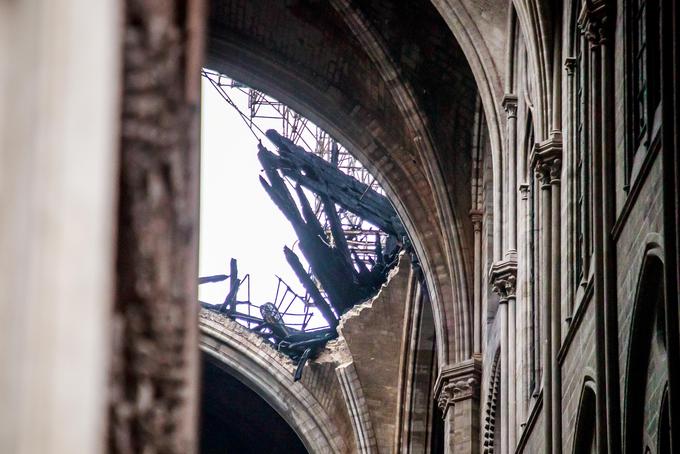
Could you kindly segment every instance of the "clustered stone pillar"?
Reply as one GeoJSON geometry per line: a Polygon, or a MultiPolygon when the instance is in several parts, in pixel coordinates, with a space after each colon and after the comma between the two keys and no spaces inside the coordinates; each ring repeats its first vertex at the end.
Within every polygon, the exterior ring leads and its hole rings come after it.
{"type": "Polygon", "coordinates": [[[479,387],[481,379],[481,362],[476,358],[471,358],[440,371],[435,387],[435,394],[438,406],[444,418],[445,448],[445,454],[462,453],[475,453],[479,452],[480,417],[479,412],[479,387]]]}
{"type": "Polygon", "coordinates": [[[541,237],[539,266],[544,276],[541,281],[540,298],[542,303],[543,351],[543,401],[545,452],[561,452],[561,392],[559,364],[557,358],[561,341],[561,328],[559,292],[560,286],[559,266],[560,248],[560,205],[559,176],[561,169],[562,146],[560,134],[554,134],[551,138],[535,146],[531,159],[531,163],[539,180],[541,188],[540,198],[540,227],[541,237]]]}
{"type": "Polygon", "coordinates": [[[517,146],[517,95],[505,94],[503,101],[503,105],[507,115],[508,141],[507,153],[508,159],[508,187],[506,192],[508,196],[508,248],[506,252],[506,260],[514,264],[514,270],[512,276],[512,284],[506,282],[507,302],[507,353],[508,366],[507,393],[509,410],[507,414],[508,429],[507,434],[508,448],[511,452],[516,447],[517,419],[516,397],[517,345],[517,327],[515,287],[516,277],[517,245],[517,168],[516,164],[517,146]]]}
{"type": "Polygon", "coordinates": [[[553,150],[549,152],[553,157],[550,163],[551,205],[552,209],[551,218],[551,280],[552,286],[551,303],[552,307],[551,324],[551,363],[553,383],[552,392],[553,411],[551,416],[553,429],[553,442],[554,452],[561,452],[561,430],[562,426],[561,421],[562,410],[561,399],[561,372],[558,357],[561,344],[561,325],[562,321],[561,312],[561,277],[560,273],[561,239],[560,212],[561,214],[560,191],[561,151],[561,141],[559,136],[555,136],[548,144],[553,150]]]}
{"type": "Polygon", "coordinates": [[[503,260],[497,259],[492,268],[489,276],[492,287],[500,297],[498,311],[501,335],[500,343],[501,393],[500,399],[501,411],[501,453],[507,453],[514,449],[516,443],[517,427],[517,407],[516,403],[517,387],[517,323],[516,296],[517,260],[517,189],[516,185],[517,177],[516,161],[517,97],[512,94],[506,94],[503,100],[503,105],[507,115],[508,140],[506,157],[508,165],[504,167],[507,186],[505,193],[507,197],[506,204],[507,236],[504,243],[507,247],[503,260]]]}
{"type": "Polygon", "coordinates": [[[611,20],[608,10],[611,6],[606,0],[594,0],[584,6],[579,17],[578,24],[588,42],[589,82],[589,102],[587,107],[591,126],[588,139],[589,148],[592,159],[592,208],[593,302],[595,309],[595,321],[597,404],[598,408],[607,410],[596,412],[596,423],[598,451],[603,451],[605,446],[615,446],[619,439],[617,419],[612,413],[616,413],[618,402],[607,402],[606,396],[611,393],[617,395],[618,370],[615,366],[618,359],[616,348],[616,324],[615,291],[610,290],[613,282],[608,282],[607,270],[615,268],[606,265],[609,256],[614,254],[610,241],[613,211],[611,196],[612,189],[610,155],[611,114],[610,101],[603,94],[609,92],[611,80],[607,41],[608,29],[611,20]],[[612,371],[608,373],[606,365],[614,366],[612,371]],[[607,417],[612,418],[612,424],[608,424],[607,417]]]}

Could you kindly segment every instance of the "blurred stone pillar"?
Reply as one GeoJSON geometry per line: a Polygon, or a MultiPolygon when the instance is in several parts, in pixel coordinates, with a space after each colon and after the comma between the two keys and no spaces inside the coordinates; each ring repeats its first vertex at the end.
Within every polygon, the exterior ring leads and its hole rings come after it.
{"type": "Polygon", "coordinates": [[[123,60],[122,121],[120,148],[121,161],[118,224],[116,293],[113,316],[113,354],[110,380],[109,451],[117,453],[147,452],[186,453],[196,452],[198,355],[197,334],[197,262],[199,175],[199,110],[204,12],[201,0],[183,1],[127,0],[125,4],[123,60]]]}

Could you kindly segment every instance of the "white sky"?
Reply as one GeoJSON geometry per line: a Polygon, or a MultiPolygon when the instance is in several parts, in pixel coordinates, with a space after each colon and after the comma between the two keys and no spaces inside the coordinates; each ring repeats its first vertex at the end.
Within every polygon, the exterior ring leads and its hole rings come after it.
{"type": "MultiPolygon", "coordinates": [[[[283,279],[300,295],[305,295],[302,287],[285,259],[283,252],[283,245],[293,246],[297,239],[291,226],[260,185],[259,178],[261,166],[257,158],[257,140],[243,122],[236,111],[224,101],[210,83],[202,78],[201,156],[200,242],[199,275],[229,274],[229,262],[232,257],[238,260],[240,279],[248,272],[251,276],[251,301],[258,305],[274,300],[278,275],[283,279]]],[[[228,292],[226,282],[200,285],[199,296],[202,301],[215,304],[222,302],[228,292]]],[[[231,89],[230,94],[243,111],[247,113],[247,95],[231,89]]],[[[262,142],[272,151],[273,147],[266,139],[262,142]]],[[[245,300],[246,293],[239,293],[239,299],[245,300]]],[[[279,123],[272,123],[271,127],[276,128],[279,123]]]]}

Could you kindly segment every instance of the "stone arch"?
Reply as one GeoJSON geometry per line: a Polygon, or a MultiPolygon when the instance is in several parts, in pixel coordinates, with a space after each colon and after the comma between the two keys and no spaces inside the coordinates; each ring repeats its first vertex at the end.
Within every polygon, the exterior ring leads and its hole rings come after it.
{"type": "MultiPolygon", "coordinates": [[[[463,232],[460,218],[446,191],[446,182],[439,166],[436,142],[418,104],[413,88],[400,74],[399,70],[386,48],[386,44],[372,25],[362,13],[350,0],[333,0],[332,3],[369,56],[389,87],[389,91],[413,136],[422,138],[415,142],[416,150],[423,158],[424,169],[435,195],[436,211],[445,224],[451,225],[457,234],[442,236],[447,250],[447,265],[453,274],[452,279],[453,301],[455,308],[452,314],[439,314],[438,318],[452,328],[455,348],[453,354],[455,362],[465,359],[470,356],[472,329],[468,290],[466,284],[466,260],[462,250],[461,239],[463,232]]],[[[442,306],[434,304],[434,309],[439,312],[442,306]]],[[[434,295],[435,301],[441,299],[442,295],[434,295]]]]}
{"type": "Polygon", "coordinates": [[[225,449],[230,452],[241,453],[255,451],[270,454],[310,454],[298,435],[292,428],[271,405],[261,398],[259,394],[236,377],[231,369],[214,356],[201,352],[199,356],[201,365],[200,372],[201,382],[198,415],[199,428],[198,433],[198,453],[207,453],[226,454],[225,449]]]}
{"type": "MultiPolygon", "coordinates": [[[[654,441],[649,439],[643,428],[650,423],[645,419],[648,415],[657,411],[664,404],[660,401],[658,406],[648,400],[650,392],[656,395],[664,395],[663,390],[667,387],[668,371],[665,331],[665,317],[664,272],[663,251],[659,243],[649,242],[645,250],[641,265],[634,298],[628,344],[624,382],[624,410],[623,427],[624,453],[642,452],[644,446],[655,445],[654,441]],[[659,379],[649,383],[648,372],[650,367],[662,368],[654,374],[659,379]],[[657,354],[655,359],[651,356],[655,350],[657,354]],[[654,412],[650,410],[649,405],[654,406],[654,412]]],[[[659,434],[657,429],[654,433],[659,434]]]]}
{"type": "Polygon", "coordinates": [[[447,23],[466,56],[476,80],[482,101],[483,108],[487,119],[492,147],[492,154],[496,160],[503,147],[504,134],[502,108],[499,102],[503,95],[502,74],[498,49],[494,49],[494,43],[487,43],[487,27],[501,29],[505,19],[505,13],[502,9],[507,0],[497,0],[495,5],[489,5],[487,11],[494,13],[487,24],[478,24],[478,17],[482,16],[476,11],[471,11],[476,5],[468,6],[464,0],[432,0],[433,3],[447,23]]]}
{"type": "Polygon", "coordinates": [[[491,148],[493,192],[493,207],[496,212],[493,218],[493,260],[501,260],[502,219],[500,209],[502,202],[501,180],[502,170],[502,152],[504,148],[506,121],[503,116],[501,102],[504,93],[503,80],[502,44],[493,41],[492,36],[498,36],[494,31],[503,29],[507,14],[506,0],[496,0],[495,5],[484,4],[485,23],[479,20],[483,11],[473,11],[474,8],[483,8],[476,2],[468,3],[464,0],[431,0],[446,22],[465,55],[475,78],[486,120],[491,148]]]}
{"type": "Polygon", "coordinates": [[[596,452],[597,441],[596,418],[596,389],[595,382],[592,377],[587,375],[583,380],[576,418],[572,450],[573,454],[596,452]]]}
{"type": "Polygon", "coordinates": [[[554,22],[549,19],[550,9],[537,0],[512,0],[509,6],[517,16],[518,24],[526,44],[528,58],[534,70],[531,74],[536,92],[536,96],[534,100],[536,107],[536,137],[538,142],[548,139],[551,128],[551,109],[554,108],[552,101],[552,81],[553,57],[554,51],[548,45],[555,36],[555,26],[559,21],[554,22]]]}
{"type": "MultiPolygon", "coordinates": [[[[299,62],[282,58],[290,43],[273,44],[270,40],[236,30],[223,30],[213,24],[207,61],[209,66],[273,96],[307,117],[328,131],[339,140],[375,175],[387,192],[410,233],[425,275],[433,305],[437,336],[438,363],[442,366],[468,358],[471,352],[470,295],[471,276],[468,270],[471,253],[465,230],[473,230],[454,215],[455,207],[443,189],[444,183],[441,171],[433,154],[431,119],[425,118],[406,84],[394,76],[396,72],[375,33],[361,32],[362,19],[341,0],[337,0],[334,6],[315,6],[345,22],[342,29],[336,23],[330,24],[338,30],[323,31],[342,35],[339,52],[351,52],[351,63],[357,65],[354,72],[366,76],[365,86],[373,89],[348,96],[338,74],[347,62],[340,53],[335,60],[318,65],[322,68],[336,68],[328,74],[299,68],[299,62]],[[369,97],[373,94],[377,97],[362,103],[361,96],[369,97]],[[346,23],[359,27],[359,32],[353,31],[346,23]],[[372,108],[368,101],[376,101],[372,108]],[[353,37],[355,32],[361,39],[353,37]]],[[[214,2],[226,8],[226,15],[231,14],[230,5],[243,2],[214,2]]],[[[326,49],[330,55],[335,49],[326,49]]]]}
{"type": "Polygon", "coordinates": [[[580,11],[579,7],[583,1],[580,0],[571,0],[565,3],[565,16],[564,14],[566,28],[564,31],[564,35],[566,46],[564,50],[565,57],[566,56],[572,57],[575,53],[577,44],[577,37],[580,32],[578,28],[578,19],[580,11]]]}
{"type": "Polygon", "coordinates": [[[350,453],[354,450],[338,430],[338,425],[325,408],[302,382],[292,382],[293,365],[275,350],[261,347],[264,341],[235,322],[215,314],[202,314],[199,325],[200,329],[199,348],[210,356],[223,368],[263,398],[293,429],[310,453],[350,453]]]}

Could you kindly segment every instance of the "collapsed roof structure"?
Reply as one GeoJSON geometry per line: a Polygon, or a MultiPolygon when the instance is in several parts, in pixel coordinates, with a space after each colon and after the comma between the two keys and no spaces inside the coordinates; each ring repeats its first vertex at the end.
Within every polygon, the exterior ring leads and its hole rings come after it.
{"type": "MultiPolygon", "coordinates": [[[[285,246],[283,251],[287,261],[305,290],[305,295],[300,295],[279,277],[276,294],[272,301],[261,304],[250,300],[250,278],[248,274],[239,279],[237,259],[231,259],[230,274],[201,277],[198,285],[229,280],[228,292],[222,304],[216,305],[201,303],[203,307],[226,315],[264,338],[277,349],[298,363],[294,378],[299,379],[307,359],[318,353],[329,340],[336,338],[339,318],[352,307],[375,296],[397,262],[400,251],[410,246],[406,231],[389,200],[375,184],[375,180],[366,181],[368,174],[348,151],[317,128],[313,136],[317,142],[313,148],[306,143],[300,130],[314,126],[281,104],[249,88],[249,115],[239,112],[256,136],[263,133],[253,121],[265,106],[270,109],[265,118],[272,119],[272,112],[283,120],[283,135],[272,129],[263,134],[276,148],[276,153],[267,149],[260,140],[257,153],[266,177],[260,176],[260,182],[271,199],[291,224],[296,234],[300,251],[309,265],[307,270],[295,250],[285,246]],[[309,322],[315,311],[324,318],[323,326],[310,329],[309,322]],[[295,141],[305,144],[306,149],[295,141]]],[[[239,109],[226,92],[230,88],[245,90],[243,86],[216,73],[204,71],[204,75],[232,107],[239,109]]]]}

